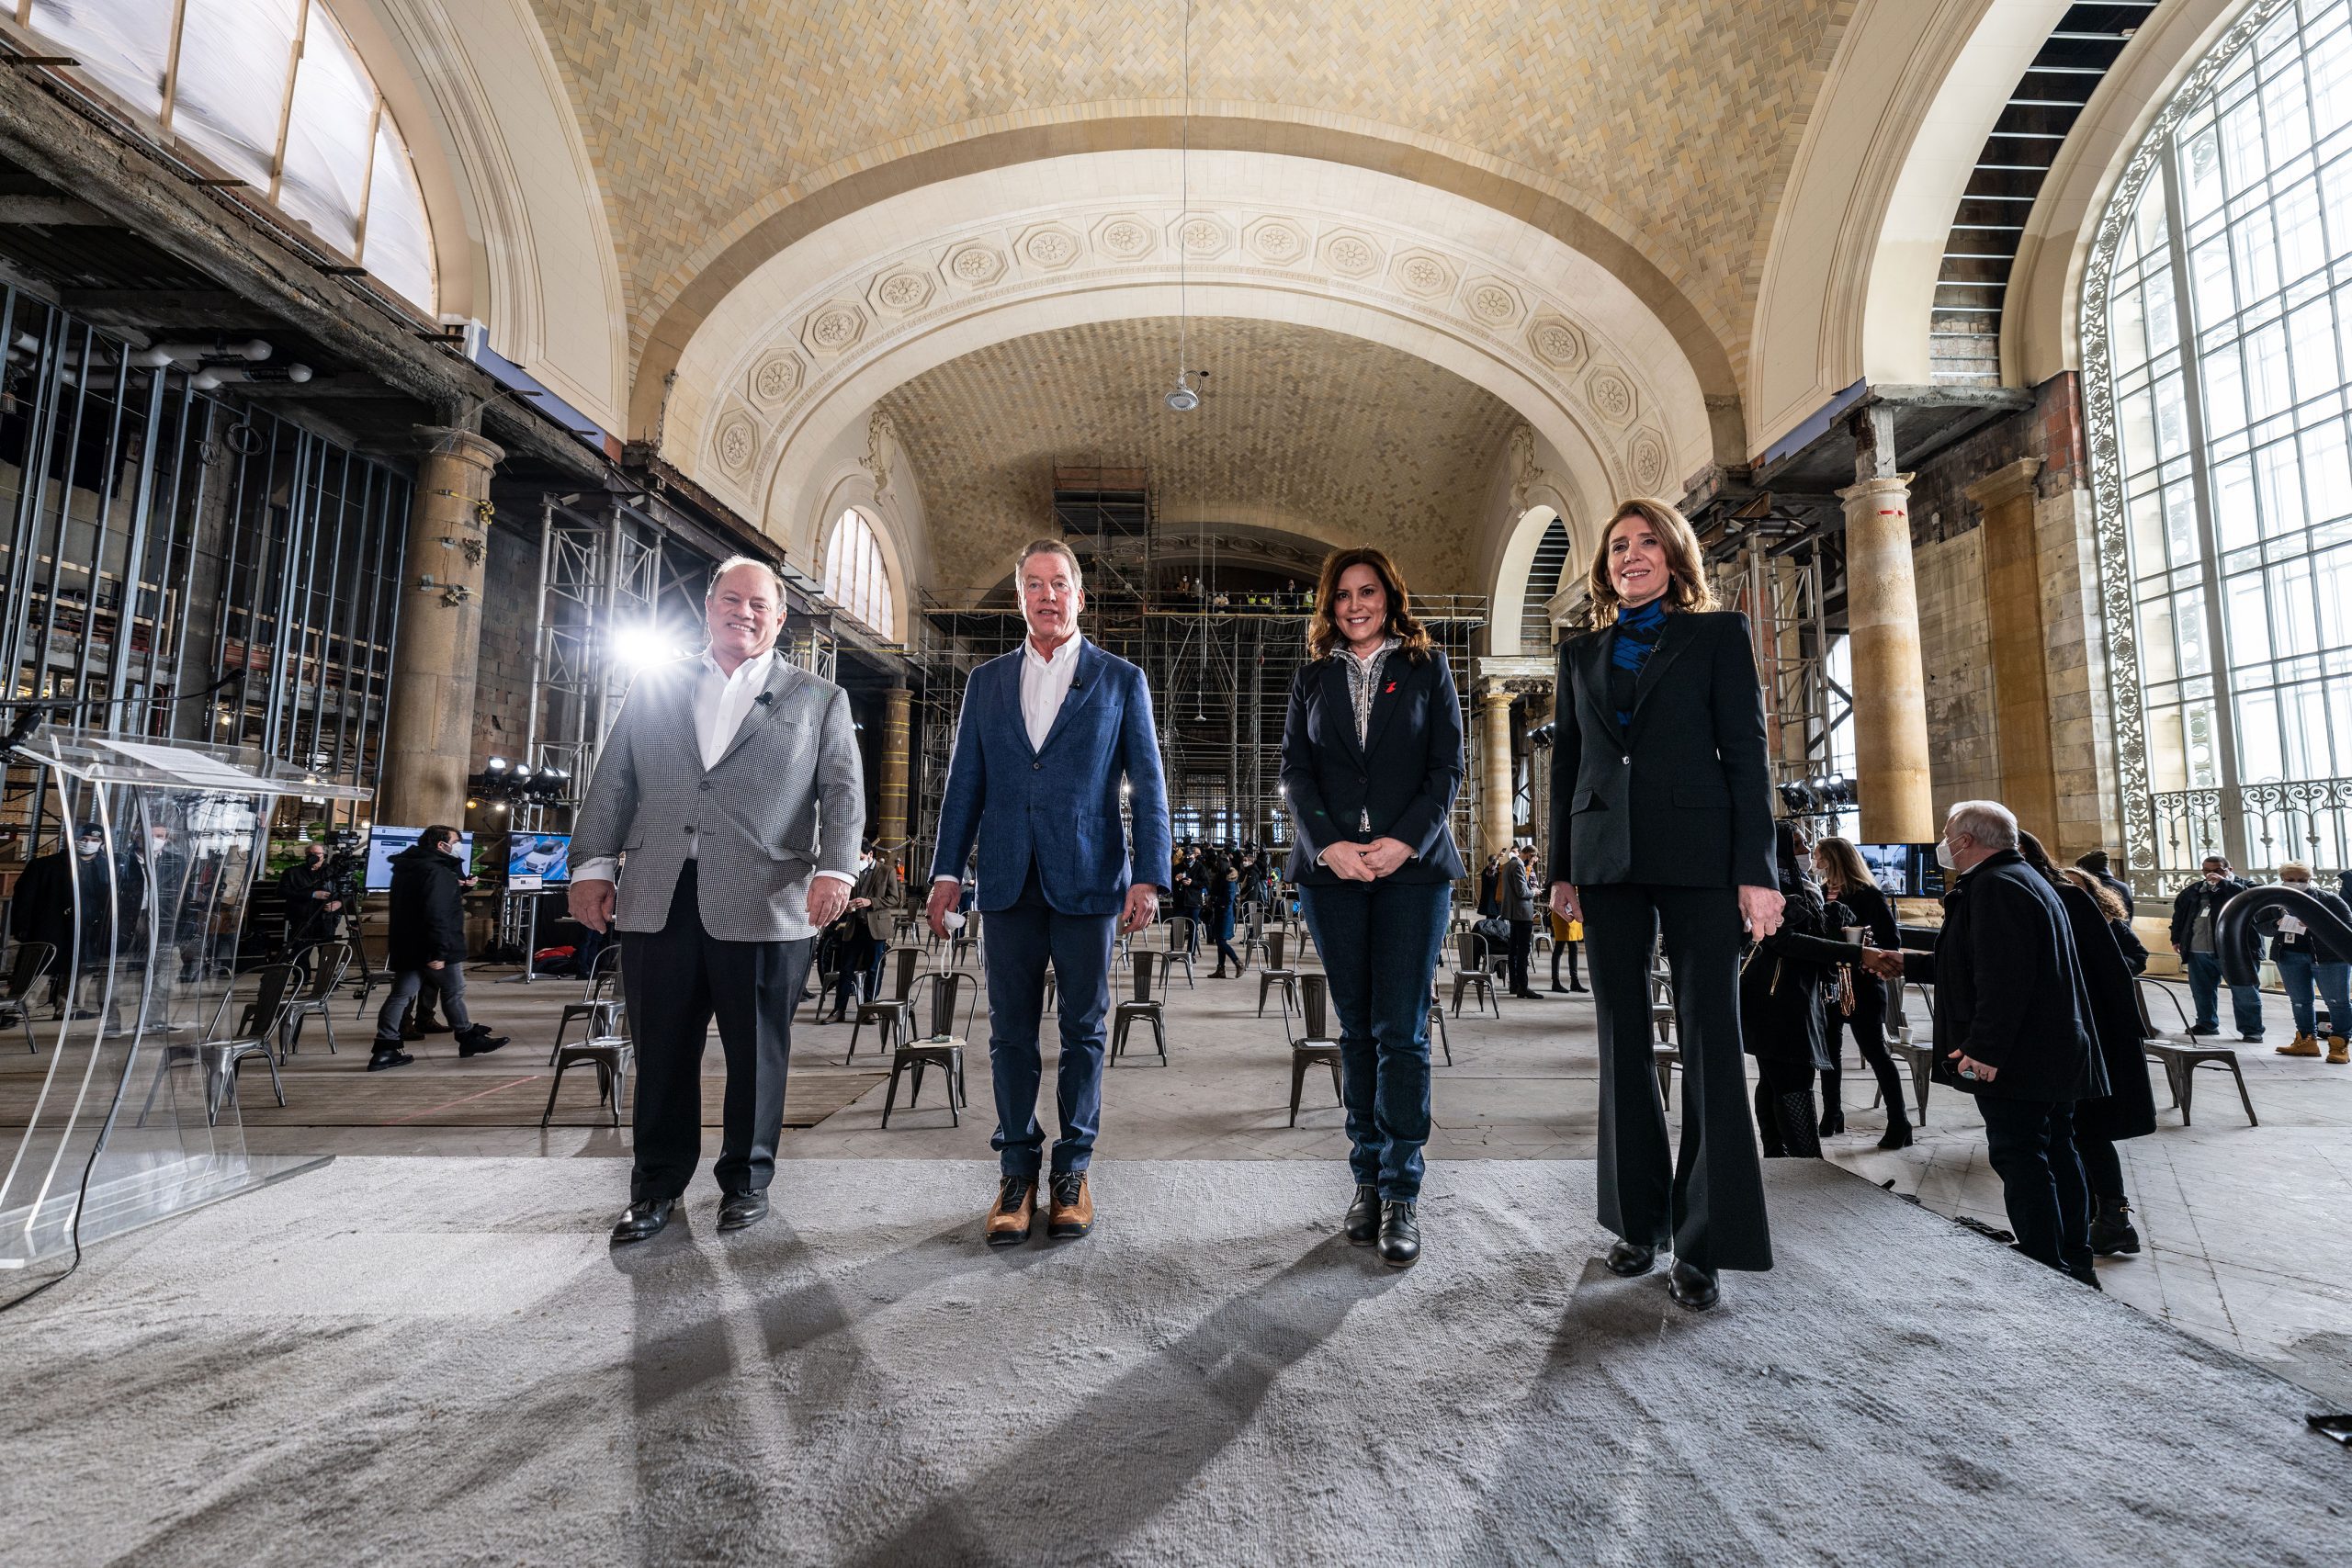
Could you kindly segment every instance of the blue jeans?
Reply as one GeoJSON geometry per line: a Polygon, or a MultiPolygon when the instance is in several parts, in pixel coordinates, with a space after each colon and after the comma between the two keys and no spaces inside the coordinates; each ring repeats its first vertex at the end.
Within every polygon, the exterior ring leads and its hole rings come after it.
{"type": "Polygon", "coordinates": [[[1117,916],[1066,915],[1048,906],[1033,863],[1022,894],[1012,907],[987,914],[986,969],[989,1006],[991,1073],[998,1119],[990,1146],[1000,1154],[1001,1174],[1036,1178],[1043,1161],[1045,1135],[1035,1113],[1042,1076],[1040,1035],[1046,971],[1050,962],[1057,976],[1060,1052],[1057,1074],[1057,1112],[1061,1134],[1053,1148],[1051,1168],[1056,1175],[1087,1169],[1099,1128],[1113,941],[1117,916]]]}
{"type": "Polygon", "coordinates": [[[2329,1015],[2329,1032],[2339,1037],[2352,1032],[2352,964],[2320,962],[2311,953],[2282,951],[2274,955],[2299,1033],[2316,1036],[2319,1032],[2313,1003],[2314,985],[2326,1000],[2329,1015]]]}
{"type": "Polygon", "coordinates": [[[1417,1201],[1430,1121],[1430,1050],[1427,1032],[1432,978],[1444,938],[1450,890],[1448,884],[1399,884],[1385,880],[1301,888],[1303,909],[1329,978],[1330,998],[1339,1021],[1347,1130],[1351,1143],[1351,1166],[1357,1185],[1376,1185],[1383,1201],[1417,1201]]]}
{"type": "MultiPolygon", "coordinates": [[[[2218,954],[2192,951],[2187,954],[2186,964],[2196,1011],[2195,1029],[2218,1031],[2218,993],[2222,978],[2218,954]]],[[[2234,1020],[2240,1036],[2259,1041],[2264,1028],[2258,987],[2253,986],[2232,986],[2231,989],[2234,1020]]]]}

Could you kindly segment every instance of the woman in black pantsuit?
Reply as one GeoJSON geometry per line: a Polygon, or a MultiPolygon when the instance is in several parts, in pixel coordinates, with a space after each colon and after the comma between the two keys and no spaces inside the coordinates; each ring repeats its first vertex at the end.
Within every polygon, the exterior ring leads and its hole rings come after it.
{"type": "MultiPolygon", "coordinates": [[[[1903,1080],[1884,1041],[1892,983],[1857,964],[1851,970],[1853,1007],[1849,1015],[1835,1009],[1828,1014],[1828,1065],[1820,1075],[1824,1106],[1818,1131],[1825,1137],[1844,1132],[1840,1059],[1841,1030],[1850,1028],[1862,1058],[1875,1076],[1887,1113],[1887,1125],[1878,1147],[1888,1151],[1910,1145],[1914,1136],[1903,1095],[1903,1080]]],[[[1889,898],[1876,884],[1855,845],[1843,838],[1827,837],[1816,842],[1812,856],[1826,898],[1844,906],[1869,934],[1870,944],[1883,951],[1898,951],[1902,945],[1889,898]]]]}
{"type": "Polygon", "coordinates": [[[1668,1288],[1677,1303],[1697,1311],[1716,1301],[1718,1269],[1769,1269],[1772,1258],[1739,1034],[1736,992],[1743,930],[1760,939],[1778,928],[1783,900],[1774,874],[1771,802],[1761,698],[1747,617],[1715,611],[1691,526],[1671,504],[1645,498],[1623,502],[1605,531],[1589,571],[1588,596],[1600,626],[1561,644],[1551,816],[1554,908],[1583,921],[1600,1038],[1599,1220],[1619,1236],[1607,1266],[1624,1277],[1646,1273],[1662,1246],[1675,1252],[1668,1288]],[[1661,931],[1672,974],[1686,1088],[1679,1152],[1670,1160],[1663,1105],[1653,1067],[1648,966],[1661,931]]]}

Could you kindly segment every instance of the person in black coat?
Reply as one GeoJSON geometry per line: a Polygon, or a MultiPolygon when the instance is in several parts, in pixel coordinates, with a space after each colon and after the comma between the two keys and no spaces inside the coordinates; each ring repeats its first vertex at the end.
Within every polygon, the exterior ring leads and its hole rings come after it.
{"type": "MultiPolygon", "coordinates": [[[[51,994],[62,1017],[71,1005],[77,1020],[96,1015],[69,998],[69,976],[76,976],[84,992],[103,995],[117,953],[118,932],[128,945],[145,898],[145,876],[135,856],[105,856],[106,833],[100,822],[80,823],[69,854],[64,849],[32,860],[18,879],[10,906],[11,932],[20,943],[45,942],[55,949],[47,972],[51,994]]],[[[13,983],[17,990],[28,989],[33,975],[24,974],[13,983]]]]}
{"type": "Polygon", "coordinates": [[[1974,1095],[1986,1125],[1988,1160],[2002,1179],[2006,1207],[2020,1252],[2097,1287],[2087,1234],[2089,1207],[2084,1171],[2072,1138],[2074,1102],[2108,1092],[2101,1059],[2090,1030],[2093,1010],[2074,943],[2071,920],[2055,889],[2018,854],[2015,817],[1995,801],[1965,801],[1951,807],[1937,852],[1953,883],[1944,897],[1945,919],[1933,951],[1871,954],[1869,963],[1881,973],[1934,986],[1938,1080],[1974,1095]]]}
{"type": "Polygon", "coordinates": [[[312,841],[306,846],[304,858],[280,874],[279,888],[284,904],[287,951],[290,958],[307,972],[309,948],[338,939],[351,894],[346,879],[333,867],[325,843],[312,841]]]}
{"type": "MultiPolygon", "coordinates": [[[[2233,896],[2249,888],[2252,884],[2232,875],[2226,858],[2211,854],[2203,860],[2199,877],[2189,882],[2177,895],[2170,925],[2171,944],[2184,961],[2197,1015],[2189,1030],[2191,1036],[2219,1035],[2218,994],[2223,978],[2218,946],[2219,912],[2233,896]]],[[[2258,987],[2231,986],[2233,1019],[2243,1043],[2259,1043],[2264,1033],[2264,1023],[2258,987]]]]}
{"type": "Polygon", "coordinates": [[[2061,870],[2065,880],[2086,892],[2097,902],[2130,973],[2136,976],[2145,972],[2150,956],[2132,924],[2129,905],[2109,885],[2112,879],[2103,879],[2078,866],[2061,870]]]}
{"type": "Polygon", "coordinates": [[[1465,873],[1447,821],[1464,773],[1462,705],[1447,661],[1411,611],[1405,581],[1383,551],[1361,547],[1334,552],[1324,561],[1308,636],[1310,658],[1291,682],[1283,741],[1281,784],[1295,829],[1289,870],[1324,966],[1340,1026],[1342,1083],[1356,1194],[1343,1223],[1350,1241],[1375,1245],[1387,1265],[1408,1267],[1420,1254],[1418,1207],[1430,1115],[1428,1018],[1433,976],[1445,939],[1452,883],[1465,873]]]}
{"type": "Polygon", "coordinates": [[[2074,1116],[2075,1143],[2084,1168],[2092,1207],[2088,1236],[2092,1251],[2100,1257],[2140,1251],[2115,1143],[2153,1134],[2157,1124],[2144,1048],[2146,1032],[2137,993],[2136,973],[2114,935],[2120,903],[2101,886],[2097,895],[2062,874],[2033,834],[2019,832],[2019,852],[2057,890],[2067,916],[2090,1005],[2088,1017],[2109,1092],[2076,1101],[2074,1116]]]}
{"type": "Polygon", "coordinates": [[[1841,903],[1826,902],[1804,872],[1793,829],[1785,819],[1775,824],[1779,886],[1786,900],[1781,926],[1755,945],[1742,968],[1740,987],[1741,1035],[1746,1051],[1758,1062],[1754,1110],[1766,1157],[1821,1156],[1822,1148],[1812,1100],[1815,1076],[1834,1083],[1836,1034],[1828,1021],[1826,988],[1835,985],[1838,966],[1860,964],[1865,949],[1841,936],[1850,916],[1841,903]]]}
{"type": "Polygon", "coordinates": [[[2126,921],[2136,915],[2136,901],[2130,885],[2112,873],[2110,860],[2105,850],[2094,850],[2077,857],[2074,867],[2085,873],[2110,892],[2122,908],[2126,921]]]}
{"type": "MultiPolygon", "coordinates": [[[[1850,969],[1851,1008],[1834,1007],[1828,1016],[1830,1066],[1820,1075],[1824,1104],[1819,1131],[1824,1137],[1844,1132],[1840,1057],[1841,1032],[1850,1029],[1863,1059],[1875,1077],[1887,1113],[1887,1125],[1877,1147],[1888,1151],[1908,1146],[1914,1138],[1904,1099],[1903,1078],[1884,1041],[1892,983],[1858,964],[1850,969]]],[[[1866,930],[1871,945],[1883,951],[1899,949],[1901,942],[1891,902],[1853,844],[1842,838],[1826,837],[1814,846],[1814,859],[1826,899],[1844,906],[1850,915],[1849,922],[1866,930]]]]}
{"type": "Polygon", "coordinates": [[[1600,1038],[1599,1221],[1620,1237],[1606,1261],[1621,1276],[1645,1273],[1669,1242],[1677,1258],[1668,1285],[1677,1302],[1695,1311],[1716,1301],[1718,1269],[1769,1269],[1771,1249],[1740,1042],[1737,993],[1743,928],[1759,940],[1776,929],[1783,901],[1774,867],[1771,795],[1760,694],[1747,617],[1716,611],[1690,525],[1668,502],[1627,501],[1602,534],[1586,584],[1600,627],[1561,643],[1551,801],[1552,904],[1565,919],[1583,920],[1600,1038]],[[1663,1107],[1653,1067],[1648,965],[1661,932],[1673,977],[1686,1086],[1679,1158],[1670,1156],[1663,1107]]]}
{"type": "Polygon", "coordinates": [[[426,828],[417,842],[392,858],[388,908],[387,952],[394,980],[379,1013],[368,1072],[405,1066],[413,1058],[401,1050],[401,1019],[410,1001],[428,988],[438,992],[443,1012],[453,1027],[462,1057],[496,1050],[508,1042],[470,1019],[466,1004],[463,962],[466,955],[462,893],[472,882],[458,854],[460,835],[455,828],[435,825],[426,828]]]}

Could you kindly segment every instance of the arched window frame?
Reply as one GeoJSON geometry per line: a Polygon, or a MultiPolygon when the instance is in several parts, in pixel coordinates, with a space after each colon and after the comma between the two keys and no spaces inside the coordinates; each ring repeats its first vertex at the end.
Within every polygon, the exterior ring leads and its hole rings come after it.
{"type": "MultiPolygon", "coordinates": [[[[2232,638],[2222,598],[2242,572],[2234,560],[2226,568],[2214,492],[2212,424],[2201,404],[2215,348],[2240,348],[2254,333],[2241,330],[2260,301],[2200,321],[2190,244],[2205,245],[2184,227],[2182,132],[2197,133],[2220,88],[2233,87],[2249,51],[2275,26],[2294,29],[2298,72],[2313,58],[2308,25],[2319,20],[2324,43],[2345,42],[2343,10],[2329,0],[2251,0],[2170,95],[2126,163],[2095,231],[2080,290],[2085,423],[2127,867],[2152,893],[2197,857],[2218,849],[2239,868],[2259,870],[2289,858],[2341,861],[2345,824],[2352,818],[2352,781],[2340,776],[2242,778],[2238,676],[2250,666],[2232,638]],[[2134,288],[2161,275],[2173,288],[2169,346],[2150,340],[2144,362],[2121,363],[2114,311],[2134,288]],[[2195,559],[2173,566],[2162,585],[2134,539],[2133,505],[2154,500],[2156,537],[2170,556],[2177,521],[2162,515],[2168,485],[2184,490],[2195,559]],[[2183,777],[2155,776],[2161,741],[2151,730],[2151,674],[2182,726],[2183,777]],[[2152,468],[2130,469],[2122,407],[2145,381],[2150,394],[2152,468]],[[2144,643],[2143,633],[2176,626],[2185,588],[2201,590],[2191,631],[2205,662],[2201,671],[2182,665],[2168,630],[2161,649],[2144,643]],[[2178,355],[2180,451],[2170,451],[2157,435],[2156,387],[2178,355]],[[2209,706],[2211,772],[2190,775],[2191,703],[2209,706]],[[2143,626],[2143,604],[2165,608],[2158,626],[2143,626]],[[2141,226],[2146,201],[2157,203],[2162,225],[2141,226]]],[[[2346,333],[2352,282],[2329,290],[2325,279],[2352,269],[2352,253],[2329,264],[2325,228],[2352,231],[2352,200],[2329,211],[2323,197],[2318,299],[2336,295],[2338,337],[2346,333]]],[[[2266,147],[2261,168],[2266,181],[2301,159],[2352,175],[2352,129],[2338,129],[2280,159],[2266,147]]],[[[2310,400],[2297,389],[2278,422],[2288,441],[2301,441],[2310,400]]],[[[2283,660],[2267,641],[2258,673],[2273,693],[2285,690],[2283,660]]],[[[2280,191],[2228,212],[2276,216],[2280,191]]],[[[2323,547],[2307,534],[2302,552],[2281,555],[2317,567],[2323,547]]],[[[2343,400],[2352,373],[2340,360],[2335,398],[2343,400]]],[[[2342,649],[2304,656],[2316,662],[2346,657],[2342,649]]],[[[2265,525],[2257,545],[2267,558],[2274,542],[2265,525]]],[[[2131,321],[2141,331],[2152,324],[2146,309],[2131,321]]],[[[2273,600],[2264,587],[2265,625],[2273,600]]],[[[2247,440],[2250,452],[2272,436],[2247,440]]],[[[2305,74],[2303,105],[2313,96],[2305,74]]]]}
{"type": "Polygon", "coordinates": [[[852,505],[838,515],[829,530],[825,554],[825,593],[849,614],[885,640],[898,640],[896,592],[879,527],[858,508],[852,505]]]}
{"type": "Polygon", "coordinates": [[[438,280],[431,224],[407,141],[351,36],[324,0],[268,0],[255,11],[242,11],[219,0],[20,0],[15,17],[33,32],[72,51],[81,75],[152,121],[164,136],[241,180],[331,253],[349,258],[428,317],[435,315],[438,280]],[[273,125],[268,149],[199,130],[196,115],[184,113],[182,85],[209,79],[236,78],[240,110],[256,127],[273,125]],[[241,27],[285,49],[263,59],[221,62],[206,48],[241,27]],[[345,123],[322,130],[322,120],[339,107],[345,123]],[[274,85],[274,97],[254,97],[274,85]]]}

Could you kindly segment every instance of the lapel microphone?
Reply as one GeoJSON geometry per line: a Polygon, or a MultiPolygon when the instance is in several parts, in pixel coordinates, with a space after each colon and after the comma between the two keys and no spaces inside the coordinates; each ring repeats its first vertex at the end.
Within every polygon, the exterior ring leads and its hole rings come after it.
{"type": "Polygon", "coordinates": [[[774,694],[771,691],[763,690],[754,699],[756,705],[765,708],[773,704],[774,694]]]}

